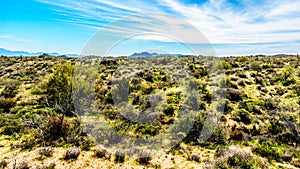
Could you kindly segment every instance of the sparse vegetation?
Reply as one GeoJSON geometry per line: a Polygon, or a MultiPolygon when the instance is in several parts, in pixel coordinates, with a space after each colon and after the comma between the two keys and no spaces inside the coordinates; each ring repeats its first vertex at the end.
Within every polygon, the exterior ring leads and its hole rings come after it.
{"type": "MultiPolygon", "coordinates": [[[[269,168],[277,168],[281,165],[288,164],[294,167],[299,167],[300,154],[299,156],[300,124],[299,116],[300,106],[300,80],[299,57],[293,56],[262,56],[218,58],[215,65],[208,64],[212,57],[170,57],[160,58],[155,62],[148,58],[142,58],[130,59],[125,57],[113,58],[93,58],[93,62],[97,65],[96,72],[88,73],[94,78],[94,100],[87,109],[76,109],[75,104],[84,106],[89,102],[78,102],[76,97],[80,94],[89,97],[84,90],[80,90],[74,95],[74,86],[84,88],[91,82],[82,77],[75,80],[73,74],[76,69],[76,58],[62,58],[47,56],[39,57],[0,57],[0,151],[1,155],[0,168],[30,168],[59,168],[73,165],[75,160],[84,160],[79,168],[91,168],[93,162],[102,163],[111,167],[127,165],[131,166],[155,168],[176,168],[179,163],[184,164],[180,168],[202,168],[205,164],[212,168],[269,168]],[[177,133],[184,138],[164,156],[157,156],[145,150],[136,150],[132,148],[136,156],[132,158],[125,148],[112,151],[97,143],[105,145],[122,145],[129,144],[119,134],[135,139],[151,139],[167,131],[174,124],[180,125],[174,131],[186,124],[177,120],[190,110],[193,102],[197,102],[197,107],[192,109],[194,122],[188,133],[177,133]],[[195,87],[192,92],[199,94],[199,98],[189,100],[189,104],[185,104],[186,98],[184,85],[178,79],[192,76],[195,87]],[[82,114],[88,114],[90,119],[99,117],[108,122],[107,126],[98,125],[99,133],[96,138],[91,135],[93,128],[82,121],[82,114]],[[213,101],[216,99],[216,94],[224,93],[224,102],[218,104],[216,110],[211,111],[213,101]],[[119,74],[129,78],[121,80],[119,86],[128,86],[128,91],[121,88],[116,90],[114,85],[117,81],[113,79],[119,74]],[[207,123],[208,112],[216,114],[220,112],[217,125],[207,123]],[[204,126],[212,131],[209,138],[202,142],[198,142],[203,135],[202,130],[204,126]],[[211,79],[219,72],[224,72],[224,77],[216,83],[211,79]],[[18,159],[22,155],[28,156],[28,161],[18,159]],[[227,88],[215,90],[213,88],[219,85],[227,88]],[[77,113],[82,113],[80,119],[77,113]],[[94,110],[95,106],[99,111],[94,110]]],[[[90,60],[86,59],[82,64],[89,64],[90,60]]],[[[86,73],[93,70],[86,68],[86,73]]]]}

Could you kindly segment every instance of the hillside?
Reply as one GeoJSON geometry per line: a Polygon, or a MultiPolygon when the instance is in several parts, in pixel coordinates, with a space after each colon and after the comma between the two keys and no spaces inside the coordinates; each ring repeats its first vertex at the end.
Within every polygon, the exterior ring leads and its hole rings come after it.
{"type": "Polygon", "coordinates": [[[300,57],[279,55],[276,56],[226,57],[222,58],[200,57],[114,58],[87,58],[83,60],[72,58],[62,58],[49,56],[31,57],[0,57],[0,168],[143,168],[300,168],[300,57]],[[144,141],[140,149],[130,148],[138,139],[156,142],[156,135],[169,132],[173,135],[164,140],[175,145],[171,148],[157,147],[158,153],[153,153],[147,150],[150,146],[144,141]],[[207,127],[213,129],[210,137],[201,141],[201,131],[207,127]],[[217,120],[212,128],[206,123],[208,118],[215,115],[217,120]],[[178,132],[190,125],[188,132],[178,132]],[[118,135],[128,136],[127,140],[118,135]],[[106,121],[107,125],[103,125],[101,120],[106,121]],[[95,84],[86,91],[90,84],[95,84]],[[78,68],[78,64],[84,65],[78,68]]]}

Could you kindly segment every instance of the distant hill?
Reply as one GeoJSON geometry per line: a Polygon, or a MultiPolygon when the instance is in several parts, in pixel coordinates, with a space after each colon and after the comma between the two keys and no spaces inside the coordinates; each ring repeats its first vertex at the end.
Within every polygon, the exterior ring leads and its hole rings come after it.
{"type": "Polygon", "coordinates": [[[133,58],[144,57],[152,57],[167,56],[184,56],[181,54],[164,54],[152,53],[146,52],[143,52],[139,53],[133,53],[133,54],[129,56],[129,58],[133,58]]]}
{"type": "MultiPolygon", "coordinates": [[[[3,48],[0,48],[0,55],[9,56],[21,56],[19,55],[26,56],[38,56],[46,53],[43,53],[45,52],[40,52],[32,53],[24,51],[15,51],[7,50],[3,48]]],[[[76,57],[79,55],[75,54],[61,54],[54,52],[50,53],[47,53],[48,55],[55,56],[61,56],[76,57]]]]}

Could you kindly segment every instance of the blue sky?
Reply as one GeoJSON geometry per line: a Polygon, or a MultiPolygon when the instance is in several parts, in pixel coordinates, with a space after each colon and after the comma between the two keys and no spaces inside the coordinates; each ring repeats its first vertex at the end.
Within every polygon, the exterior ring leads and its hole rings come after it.
{"type": "MultiPolygon", "coordinates": [[[[83,1],[75,0],[2,0],[0,14],[0,48],[33,52],[81,53],[87,49],[96,48],[109,50],[109,55],[127,55],[134,52],[149,51],[165,53],[193,53],[194,48],[198,55],[207,48],[209,42],[218,56],[239,55],[257,54],[298,53],[300,48],[300,1],[288,0],[283,1],[279,0],[155,0],[87,0],[83,1]],[[108,48],[114,41],[123,39],[112,48],[108,48]],[[103,36],[98,38],[98,42],[92,41],[99,32],[103,36]],[[128,37],[124,41],[124,35],[137,35],[128,37]],[[168,14],[167,18],[156,14],[168,14]],[[202,34],[206,37],[205,42],[203,41],[202,34]],[[98,44],[93,46],[92,42],[98,44]],[[201,35],[194,35],[200,33],[201,35]]],[[[95,50],[96,54],[103,54],[103,51],[95,50]]],[[[88,50],[91,55],[94,50],[88,50]]]]}

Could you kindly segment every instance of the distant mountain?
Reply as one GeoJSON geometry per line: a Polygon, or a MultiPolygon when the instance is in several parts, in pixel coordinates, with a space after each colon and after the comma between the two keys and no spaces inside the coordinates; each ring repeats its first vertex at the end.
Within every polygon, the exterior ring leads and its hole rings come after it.
{"type": "Polygon", "coordinates": [[[135,53],[129,56],[129,58],[133,58],[144,57],[153,57],[151,53],[146,52],[142,52],[140,53],[135,53]]]}
{"type": "MultiPolygon", "coordinates": [[[[32,53],[24,51],[15,51],[7,50],[3,48],[0,48],[0,55],[7,56],[21,56],[19,55],[26,56],[37,56],[45,54],[44,52],[40,52],[32,53]]],[[[75,54],[62,54],[64,55],[54,52],[52,53],[46,53],[47,55],[54,56],[63,56],[72,57],[76,57],[79,55],[75,54]]]]}
{"type": "Polygon", "coordinates": [[[170,56],[184,56],[181,54],[164,54],[152,53],[146,52],[142,52],[140,53],[135,53],[129,56],[129,58],[133,58],[144,57],[155,57],[170,56]]]}

